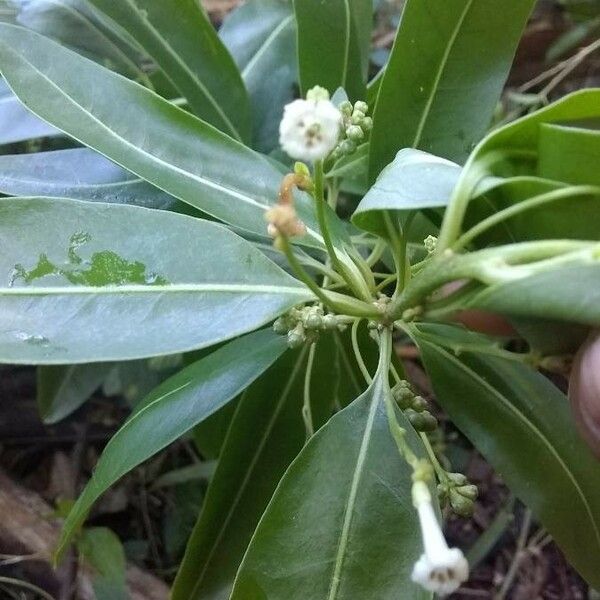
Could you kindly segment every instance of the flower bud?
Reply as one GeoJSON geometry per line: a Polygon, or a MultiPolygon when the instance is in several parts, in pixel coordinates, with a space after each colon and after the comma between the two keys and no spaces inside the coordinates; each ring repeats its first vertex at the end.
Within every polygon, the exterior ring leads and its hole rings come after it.
{"type": "Polygon", "coordinates": [[[306,98],[309,101],[316,101],[314,102],[323,101],[329,101],[330,97],[329,91],[323,87],[317,85],[307,91],[306,98]]]}
{"type": "Polygon", "coordinates": [[[346,155],[349,155],[355,152],[357,147],[354,141],[350,140],[351,139],[346,139],[341,142],[340,146],[339,146],[342,153],[346,155]]]}
{"type": "Polygon", "coordinates": [[[364,133],[360,126],[356,125],[350,125],[346,130],[346,134],[349,139],[356,142],[360,142],[364,137],[364,133]]]}
{"type": "Polygon", "coordinates": [[[283,335],[287,334],[289,330],[289,326],[286,318],[282,317],[278,317],[273,324],[273,331],[279,335],[283,335]]]}
{"type": "Polygon", "coordinates": [[[361,123],[364,119],[366,115],[361,111],[359,111],[355,110],[352,115],[350,121],[352,124],[356,125],[360,125],[361,123]]]}
{"type": "Polygon", "coordinates": [[[366,102],[362,101],[356,101],[354,105],[354,110],[366,114],[368,111],[368,106],[366,102]]]}
{"type": "Polygon", "coordinates": [[[289,348],[293,349],[298,348],[303,345],[306,340],[303,328],[300,324],[299,326],[288,332],[287,337],[287,343],[289,348]]]}
{"type": "Polygon", "coordinates": [[[362,128],[365,133],[371,131],[373,124],[372,118],[367,116],[362,119],[362,120],[360,124],[362,128]]]}
{"type": "Polygon", "coordinates": [[[472,484],[467,484],[455,488],[458,493],[467,498],[474,501],[478,496],[478,489],[476,485],[472,484]]]}
{"type": "Polygon", "coordinates": [[[353,108],[351,102],[347,100],[345,100],[338,107],[341,113],[345,116],[350,117],[352,113],[353,108]]]}
{"type": "Polygon", "coordinates": [[[322,317],[322,324],[323,328],[329,330],[333,330],[337,329],[338,325],[338,320],[336,316],[332,314],[327,314],[322,317]]]}
{"type": "Polygon", "coordinates": [[[449,499],[450,505],[455,513],[463,517],[468,517],[472,516],[474,509],[474,501],[462,495],[455,489],[451,489],[449,492],[449,499]]]}
{"type": "Polygon", "coordinates": [[[304,322],[304,326],[308,329],[318,329],[322,327],[323,323],[323,317],[319,314],[315,312],[308,314],[305,318],[304,322]]]}
{"type": "Polygon", "coordinates": [[[427,408],[428,404],[428,402],[421,396],[415,396],[412,401],[412,408],[417,412],[422,412],[427,408]]]}
{"type": "Polygon", "coordinates": [[[428,411],[417,412],[410,408],[405,410],[405,414],[415,429],[416,430],[422,432],[430,432],[436,429],[438,424],[436,418],[428,411]]]}
{"type": "Polygon", "coordinates": [[[468,483],[468,479],[467,478],[464,474],[460,473],[449,472],[448,471],[447,476],[452,483],[456,486],[460,486],[464,485],[468,483]]]}

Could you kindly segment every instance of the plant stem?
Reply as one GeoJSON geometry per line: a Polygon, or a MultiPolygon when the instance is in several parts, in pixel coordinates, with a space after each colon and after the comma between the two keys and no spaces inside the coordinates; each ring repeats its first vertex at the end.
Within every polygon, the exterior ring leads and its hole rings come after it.
{"type": "Polygon", "coordinates": [[[326,203],[324,195],[324,183],[323,160],[314,162],[314,195],[316,206],[317,219],[325,245],[333,267],[346,281],[351,289],[360,297],[364,300],[369,300],[371,296],[369,289],[359,271],[354,272],[355,267],[354,263],[344,264],[340,261],[333,243],[327,221],[326,210],[326,203]]]}
{"type": "Polygon", "coordinates": [[[397,276],[395,290],[392,297],[395,298],[401,290],[401,281],[403,281],[402,271],[406,268],[403,259],[402,241],[392,221],[389,211],[384,211],[383,214],[384,223],[388,234],[390,248],[391,250],[397,276]]]}
{"type": "Polygon", "coordinates": [[[510,219],[516,215],[543,205],[565,199],[574,196],[595,195],[600,196],[600,188],[596,186],[586,185],[580,186],[571,186],[540,194],[518,203],[500,211],[481,221],[460,237],[453,245],[453,250],[457,250],[462,248],[484,232],[504,221],[510,219]]]}
{"type": "Polygon", "coordinates": [[[351,335],[352,345],[356,360],[358,364],[360,370],[367,384],[370,385],[373,380],[366,366],[362,356],[358,342],[357,333],[359,325],[361,321],[360,319],[356,319],[352,325],[351,331],[351,335]]]}
{"type": "Polygon", "coordinates": [[[313,367],[316,350],[316,343],[312,343],[309,350],[304,381],[303,400],[302,415],[305,426],[307,439],[310,439],[314,433],[314,427],[312,415],[311,400],[310,390],[313,367]]]}

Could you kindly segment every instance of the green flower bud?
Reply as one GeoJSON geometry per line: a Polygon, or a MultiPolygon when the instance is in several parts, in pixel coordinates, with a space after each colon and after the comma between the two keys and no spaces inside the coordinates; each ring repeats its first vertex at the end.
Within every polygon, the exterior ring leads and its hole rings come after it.
{"type": "Polygon", "coordinates": [[[460,473],[458,473],[448,472],[447,475],[449,479],[454,485],[455,486],[462,486],[468,483],[468,479],[467,478],[464,474],[460,473]]]}
{"type": "Polygon", "coordinates": [[[332,314],[327,314],[322,317],[322,325],[324,329],[331,330],[335,330],[338,325],[338,321],[336,316],[332,314]]]}
{"type": "Polygon", "coordinates": [[[360,126],[356,125],[350,125],[346,130],[346,134],[348,138],[356,142],[359,142],[364,139],[364,133],[360,126]]]}
{"type": "Polygon", "coordinates": [[[304,329],[300,324],[292,330],[288,332],[287,337],[287,342],[289,347],[293,349],[298,348],[303,345],[306,340],[306,337],[304,331],[304,329]]]}
{"type": "Polygon", "coordinates": [[[354,110],[357,111],[361,112],[365,114],[368,112],[368,105],[366,102],[362,101],[356,101],[354,105],[354,110]]]}
{"type": "Polygon", "coordinates": [[[474,509],[474,501],[458,493],[455,489],[451,489],[449,493],[449,498],[450,504],[454,512],[460,516],[465,517],[469,517],[473,515],[474,509]]]}
{"type": "Polygon", "coordinates": [[[347,139],[342,141],[339,147],[343,154],[349,155],[355,152],[357,147],[355,142],[349,139],[347,139]]]}
{"type": "Polygon", "coordinates": [[[412,404],[412,408],[417,412],[423,412],[428,406],[428,402],[421,396],[415,396],[413,399],[412,404]]]}
{"type": "Polygon", "coordinates": [[[371,131],[373,124],[372,118],[367,116],[366,117],[365,116],[360,124],[362,128],[365,132],[367,132],[371,131]]]}
{"type": "Polygon", "coordinates": [[[320,314],[316,313],[311,313],[306,316],[304,323],[305,327],[309,329],[318,329],[322,327],[323,323],[323,318],[320,314]]]}
{"type": "Polygon", "coordinates": [[[419,431],[425,432],[429,432],[433,431],[437,428],[438,424],[437,420],[429,411],[425,410],[417,414],[422,418],[421,425],[419,431]]]}
{"type": "Polygon", "coordinates": [[[347,100],[344,100],[338,107],[338,108],[343,115],[349,117],[351,116],[353,108],[351,102],[347,100]]]}
{"type": "Polygon", "coordinates": [[[415,430],[420,431],[424,424],[424,420],[422,414],[417,412],[410,408],[405,410],[405,414],[408,419],[415,430]]]}
{"type": "Polygon", "coordinates": [[[278,317],[273,324],[273,331],[280,335],[284,335],[288,333],[289,329],[287,319],[283,317],[278,317]]]}
{"type": "Polygon", "coordinates": [[[472,484],[463,485],[455,488],[458,493],[467,498],[473,501],[478,497],[478,489],[476,485],[472,484]]]}
{"type": "Polygon", "coordinates": [[[307,91],[306,98],[308,100],[315,101],[326,100],[330,100],[330,95],[327,89],[317,85],[307,91]]]}
{"type": "Polygon", "coordinates": [[[350,122],[355,125],[360,125],[364,119],[365,118],[365,114],[364,112],[355,110],[352,115],[350,119],[350,122]]]}

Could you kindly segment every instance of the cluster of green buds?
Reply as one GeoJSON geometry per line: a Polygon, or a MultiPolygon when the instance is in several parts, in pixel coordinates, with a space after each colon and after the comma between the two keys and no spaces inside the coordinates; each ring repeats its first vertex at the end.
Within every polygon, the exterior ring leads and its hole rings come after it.
{"type": "Polygon", "coordinates": [[[275,320],[273,326],[273,330],[278,334],[283,335],[287,335],[288,346],[291,348],[297,348],[301,346],[305,343],[311,343],[316,342],[321,331],[331,331],[336,330],[341,331],[345,329],[347,325],[338,316],[329,313],[325,314],[323,310],[320,306],[306,306],[301,308],[292,308],[289,312],[275,320]]]}
{"type": "Polygon", "coordinates": [[[416,430],[422,432],[430,432],[435,430],[438,424],[437,419],[427,410],[428,406],[427,400],[414,392],[409,383],[405,380],[401,380],[392,390],[393,396],[397,403],[416,430]]]}
{"type": "Polygon", "coordinates": [[[344,156],[349,155],[355,152],[359,144],[366,141],[373,124],[371,117],[367,116],[369,107],[367,103],[363,101],[358,101],[353,104],[349,101],[344,101],[339,105],[339,109],[342,115],[343,125],[343,133],[340,141],[331,154],[331,158],[335,160],[344,156]]]}
{"type": "Polygon", "coordinates": [[[474,502],[478,495],[478,489],[476,485],[470,483],[465,475],[458,473],[447,473],[445,481],[439,483],[437,490],[441,506],[449,505],[456,514],[463,517],[471,517],[474,511],[474,502]]]}

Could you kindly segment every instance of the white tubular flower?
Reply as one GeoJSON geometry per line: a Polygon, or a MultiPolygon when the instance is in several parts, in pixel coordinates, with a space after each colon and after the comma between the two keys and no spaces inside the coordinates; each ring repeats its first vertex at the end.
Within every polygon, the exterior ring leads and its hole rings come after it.
{"type": "Polygon", "coordinates": [[[449,548],[439,524],[432,505],[430,492],[426,484],[421,481],[416,481],[412,487],[413,502],[418,512],[424,547],[424,552],[414,566],[412,573],[412,580],[432,592],[445,596],[455,591],[461,584],[467,580],[469,575],[468,564],[461,550],[457,548],[449,548]]]}
{"type": "Polygon", "coordinates": [[[312,162],[323,159],[336,147],[342,130],[342,114],[329,99],[317,96],[310,99],[298,99],[286,105],[279,130],[280,134],[280,143],[284,151],[292,158],[303,161],[312,162]]]}

